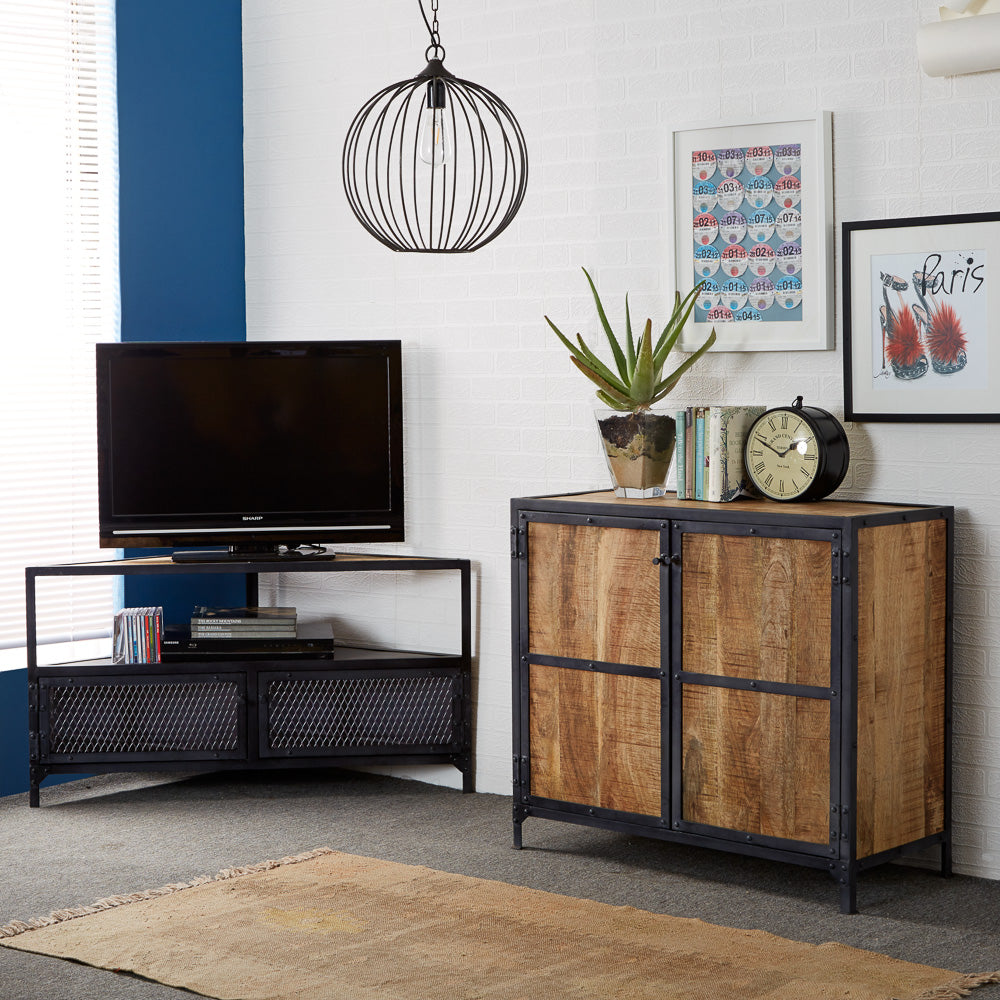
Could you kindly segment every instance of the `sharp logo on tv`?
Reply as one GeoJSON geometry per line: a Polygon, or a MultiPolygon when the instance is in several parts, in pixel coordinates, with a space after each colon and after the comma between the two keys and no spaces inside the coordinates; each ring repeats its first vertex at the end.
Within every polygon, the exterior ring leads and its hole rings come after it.
{"type": "Polygon", "coordinates": [[[251,516],[245,515],[241,517],[243,521],[259,521],[263,520],[263,515],[257,515],[251,516]]]}

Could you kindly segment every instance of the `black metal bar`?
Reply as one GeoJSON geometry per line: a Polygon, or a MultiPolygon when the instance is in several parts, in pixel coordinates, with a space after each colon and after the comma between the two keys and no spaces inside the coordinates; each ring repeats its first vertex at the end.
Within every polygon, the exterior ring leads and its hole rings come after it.
{"type": "Polygon", "coordinates": [[[461,650],[463,662],[467,670],[471,670],[472,652],[471,583],[471,563],[467,560],[462,560],[459,567],[460,575],[460,604],[461,626],[461,650]]]}
{"type": "Polygon", "coordinates": [[[851,861],[840,864],[834,874],[839,884],[840,913],[847,915],[858,913],[857,904],[857,893],[858,867],[856,862],[851,861]]]}
{"type": "Polygon", "coordinates": [[[238,560],[200,561],[196,564],[174,562],[167,557],[155,556],[93,562],[67,563],[30,567],[25,571],[34,577],[108,575],[166,575],[200,573],[272,574],[287,572],[301,573],[316,572],[323,573],[354,572],[459,570],[465,560],[457,558],[406,556],[360,556],[356,554],[341,554],[334,559],[293,555],[277,560],[238,560]]]}
{"type": "Polygon", "coordinates": [[[889,510],[885,511],[877,509],[858,516],[859,527],[873,527],[897,524],[901,522],[912,523],[951,517],[954,508],[949,506],[913,505],[898,505],[896,512],[889,510]]]}
{"type": "Polygon", "coordinates": [[[858,656],[859,612],[857,594],[857,583],[859,572],[859,522],[851,521],[846,524],[841,539],[841,561],[842,571],[839,582],[844,611],[842,617],[839,697],[840,725],[840,751],[837,762],[840,769],[840,798],[839,821],[840,857],[847,866],[841,879],[841,912],[856,912],[858,787],[858,656]]]}
{"type": "Polygon", "coordinates": [[[670,567],[670,646],[671,650],[670,669],[670,724],[665,731],[669,737],[671,769],[670,774],[670,808],[667,814],[672,828],[679,831],[683,818],[683,776],[682,772],[683,752],[683,702],[680,675],[683,670],[683,624],[684,620],[682,558],[684,532],[680,524],[672,521],[670,525],[670,539],[667,551],[671,554],[670,567]]]}
{"type": "Polygon", "coordinates": [[[835,696],[832,688],[772,681],[718,674],[706,674],[694,673],[681,670],[674,673],[674,679],[682,684],[699,685],[776,694],[794,697],[828,700],[835,696]]]}
{"type": "Polygon", "coordinates": [[[514,721],[514,738],[513,753],[516,776],[513,791],[514,801],[513,822],[513,844],[520,849],[522,842],[522,823],[527,814],[525,806],[530,790],[530,669],[527,658],[530,639],[530,628],[528,602],[528,580],[529,536],[527,520],[521,512],[512,510],[512,554],[514,558],[512,569],[512,608],[516,609],[516,619],[513,624],[512,650],[513,658],[513,679],[512,702],[514,721]]]}
{"type": "Polygon", "coordinates": [[[801,853],[796,842],[794,850],[785,850],[758,842],[722,841],[713,836],[672,828],[655,817],[650,817],[648,822],[632,818],[617,818],[606,814],[605,809],[594,813],[570,811],[565,804],[548,804],[542,801],[533,801],[526,808],[528,816],[549,819],[692,846],[721,850],[730,853],[793,864],[832,873],[835,862],[828,856],[801,853]]]}
{"type": "Polygon", "coordinates": [[[944,766],[944,786],[943,790],[944,806],[944,837],[941,848],[941,874],[949,878],[952,873],[952,811],[953,781],[952,777],[953,747],[953,636],[954,610],[954,510],[950,507],[946,519],[946,606],[945,629],[944,766]]]}
{"type": "MultiPolygon", "coordinates": [[[[669,735],[672,731],[670,724],[673,700],[671,675],[673,670],[674,654],[672,646],[672,606],[674,562],[670,559],[660,560],[658,577],[660,590],[660,686],[661,818],[666,824],[672,820],[671,798],[674,751],[669,735]]],[[[660,553],[672,553],[672,533],[669,521],[661,521],[659,527],[660,553]]]]}
{"type": "MultiPolygon", "coordinates": [[[[392,668],[414,673],[444,669],[462,670],[462,657],[458,654],[442,654],[400,650],[336,646],[335,657],[249,657],[242,659],[203,656],[199,659],[186,660],[174,659],[166,660],[158,666],[177,674],[197,674],[230,670],[251,662],[255,671],[291,669],[298,670],[328,670],[332,669],[368,672],[392,668]]],[[[108,659],[99,659],[36,667],[36,678],[60,678],[98,671],[106,677],[130,677],[136,675],[137,664],[114,664],[108,659]]]]}
{"type": "Polygon", "coordinates": [[[831,528],[828,524],[814,525],[803,523],[806,519],[796,518],[793,525],[786,520],[780,524],[768,524],[748,515],[745,519],[725,522],[714,521],[710,522],[679,520],[675,522],[679,530],[685,533],[696,534],[731,535],[737,537],[745,537],[754,536],[772,538],[831,541],[831,528]]]}
{"type": "Polygon", "coordinates": [[[533,664],[585,671],[592,671],[632,676],[658,678],[664,675],[658,667],[652,667],[641,665],[616,663],[607,661],[587,660],[557,656],[547,656],[528,651],[526,655],[526,660],[533,664]]]}
{"type": "Polygon", "coordinates": [[[829,685],[831,690],[829,734],[829,772],[830,843],[833,855],[840,856],[844,813],[843,787],[844,706],[845,702],[844,693],[845,681],[853,672],[850,645],[845,645],[851,623],[845,620],[845,609],[842,592],[842,579],[849,564],[845,557],[845,532],[833,532],[831,552],[831,609],[829,685]]]}
{"type": "Polygon", "coordinates": [[[524,510],[519,513],[519,520],[525,523],[538,522],[558,524],[600,527],[615,527],[638,530],[659,530],[665,522],[661,516],[627,517],[618,513],[610,514],[605,510],[590,513],[579,511],[556,512],[552,513],[524,510]]]}
{"type": "Polygon", "coordinates": [[[464,732],[463,743],[467,748],[458,767],[463,776],[463,793],[471,793],[475,791],[475,765],[473,733],[474,729],[472,690],[472,598],[471,563],[467,560],[462,560],[460,571],[460,596],[462,667],[460,700],[458,708],[459,722],[464,732]]]}
{"type": "Polygon", "coordinates": [[[518,512],[516,505],[512,500],[510,507],[510,605],[511,651],[512,735],[512,834],[513,846],[519,849],[522,845],[522,823],[523,819],[521,766],[522,738],[521,676],[520,672],[521,636],[524,616],[520,599],[519,576],[521,567],[518,512]]]}
{"type": "Polygon", "coordinates": [[[837,857],[836,847],[831,847],[829,843],[818,843],[737,830],[681,820],[673,824],[673,830],[700,834],[709,839],[742,845],[756,845],[779,850],[800,852],[804,854],[817,856],[829,861],[837,857]]]}
{"type": "Polygon", "coordinates": [[[39,806],[39,787],[41,779],[37,768],[40,758],[39,688],[37,674],[36,576],[34,570],[29,566],[25,571],[26,625],[26,648],[28,695],[29,775],[29,806],[35,807],[39,806]]]}

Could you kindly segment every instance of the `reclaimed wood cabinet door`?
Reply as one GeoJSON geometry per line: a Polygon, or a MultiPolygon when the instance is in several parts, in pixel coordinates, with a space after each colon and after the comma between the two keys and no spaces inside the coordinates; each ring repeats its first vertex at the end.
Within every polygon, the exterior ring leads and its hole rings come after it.
{"type": "Polygon", "coordinates": [[[639,528],[532,520],[527,529],[526,632],[521,641],[526,648],[528,741],[530,746],[529,789],[532,797],[619,812],[659,817],[661,813],[662,738],[661,605],[658,559],[659,532],[639,528]]]}
{"type": "Polygon", "coordinates": [[[675,574],[675,747],[681,765],[672,808],[675,828],[735,832],[746,841],[770,837],[829,850],[834,778],[832,724],[837,703],[833,677],[839,670],[838,651],[841,613],[838,590],[832,583],[839,558],[839,534],[812,530],[797,535],[751,526],[676,525],[673,549],[681,555],[675,574]]]}

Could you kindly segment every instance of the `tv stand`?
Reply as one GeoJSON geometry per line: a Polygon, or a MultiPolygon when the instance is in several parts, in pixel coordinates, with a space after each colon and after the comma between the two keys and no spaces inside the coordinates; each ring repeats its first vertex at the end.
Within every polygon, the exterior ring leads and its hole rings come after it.
{"type": "Polygon", "coordinates": [[[308,560],[330,560],[336,558],[336,553],[318,545],[296,546],[284,546],[276,545],[252,546],[233,545],[225,549],[176,550],[171,556],[172,560],[179,563],[275,561],[308,560]]]}
{"type": "Polygon", "coordinates": [[[164,556],[26,568],[27,649],[29,702],[29,804],[39,806],[41,781],[50,774],[142,771],[271,769],[379,764],[449,764],[461,771],[463,792],[474,791],[472,757],[470,561],[466,559],[354,554],[319,557],[290,553],[277,560],[258,554],[183,562],[164,556]],[[246,576],[247,605],[258,604],[258,575],[284,571],[300,573],[366,572],[450,572],[459,574],[460,652],[440,653],[337,645],[333,659],[319,657],[221,658],[148,664],[116,664],[104,659],[40,666],[37,661],[36,589],[40,580],[52,577],[238,573],[246,576]]]}

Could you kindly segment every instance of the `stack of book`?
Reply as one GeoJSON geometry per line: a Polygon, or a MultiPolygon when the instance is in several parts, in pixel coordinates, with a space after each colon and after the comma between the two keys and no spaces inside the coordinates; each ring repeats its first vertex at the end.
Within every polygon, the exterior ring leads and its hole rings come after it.
{"type": "Polygon", "coordinates": [[[215,639],[295,638],[297,634],[296,623],[297,617],[296,608],[285,607],[218,608],[199,606],[194,609],[190,621],[190,634],[192,638],[215,639]]]}
{"type": "Polygon", "coordinates": [[[745,468],[743,453],[746,436],[752,422],[766,410],[765,406],[745,405],[689,407],[676,413],[676,445],[677,497],[681,499],[729,502],[743,495],[754,495],[745,468]]]}
{"type": "Polygon", "coordinates": [[[305,623],[298,626],[296,608],[285,607],[223,608],[198,606],[194,610],[188,625],[167,626],[164,633],[163,656],[169,660],[194,660],[216,658],[232,660],[294,657],[333,658],[335,646],[332,627],[329,623],[305,623]]]}
{"type": "Polygon", "coordinates": [[[132,664],[161,662],[163,626],[163,607],[146,607],[144,608],[125,608],[116,613],[114,619],[112,657],[112,663],[132,664]]]}

